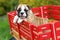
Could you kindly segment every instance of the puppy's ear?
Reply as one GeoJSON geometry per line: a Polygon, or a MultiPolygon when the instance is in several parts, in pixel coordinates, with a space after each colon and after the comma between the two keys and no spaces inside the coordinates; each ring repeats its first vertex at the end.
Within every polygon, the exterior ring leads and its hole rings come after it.
{"type": "Polygon", "coordinates": [[[30,9],[29,5],[26,6],[30,9]]]}

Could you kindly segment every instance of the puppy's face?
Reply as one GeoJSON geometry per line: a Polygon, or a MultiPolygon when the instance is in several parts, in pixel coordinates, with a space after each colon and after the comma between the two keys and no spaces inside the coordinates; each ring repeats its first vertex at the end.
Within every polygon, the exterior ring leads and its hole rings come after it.
{"type": "Polygon", "coordinates": [[[17,8],[17,13],[18,17],[23,18],[27,18],[28,14],[29,8],[27,5],[23,4],[21,6],[20,4],[17,8]]]}

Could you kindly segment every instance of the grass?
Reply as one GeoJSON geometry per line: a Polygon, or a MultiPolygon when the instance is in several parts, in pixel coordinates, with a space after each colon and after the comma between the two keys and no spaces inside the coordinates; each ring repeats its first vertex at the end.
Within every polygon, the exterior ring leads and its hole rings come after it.
{"type": "Polygon", "coordinates": [[[1,17],[0,15],[0,40],[9,40],[11,37],[10,33],[9,29],[10,31],[8,23],[7,16],[6,15],[1,17]]]}

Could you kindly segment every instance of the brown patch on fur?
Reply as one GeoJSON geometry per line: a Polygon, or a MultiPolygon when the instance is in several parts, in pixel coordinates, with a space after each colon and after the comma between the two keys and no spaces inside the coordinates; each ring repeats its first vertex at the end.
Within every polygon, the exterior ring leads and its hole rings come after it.
{"type": "Polygon", "coordinates": [[[31,10],[28,12],[28,14],[27,21],[35,25],[36,26],[43,24],[49,23],[48,22],[48,18],[41,18],[34,15],[31,10]]]}

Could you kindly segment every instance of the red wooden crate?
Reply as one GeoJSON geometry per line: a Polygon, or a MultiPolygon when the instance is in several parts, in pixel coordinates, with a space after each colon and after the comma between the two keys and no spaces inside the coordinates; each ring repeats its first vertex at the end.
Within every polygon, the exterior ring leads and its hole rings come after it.
{"type": "Polygon", "coordinates": [[[12,35],[18,39],[19,35],[19,33],[18,24],[14,24],[13,21],[14,16],[16,15],[16,11],[12,11],[14,12],[9,12],[7,13],[8,17],[8,19],[10,27],[10,31],[11,35],[12,35]]]}
{"type": "Polygon", "coordinates": [[[19,27],[20,37],[22,36],[27,40],[31,40],[31,31],[29,25],[29,23],[25,21],[22,22],[22,23],[18,25],[20,28],[19,27]]]}
{"type": "Polygon", "coordinates": [[[39,17],[46,18],[50,17],[48,16],[48,12],[50,11],[46,10],[50,7],[46,6],[42,6],[44,7],[39,7],[33,8],[31,9],[34,14],[35,15],[39,17]]]}
{"type": "Polygon", "coordinates": [[[60,10],[60,6],[55,6],[51,5],[53,6],[49,6],[50,9],[55,10],[60,10]]]}
{"type": "Polygon", "coordinates": [[[60,22],[58,22],[54,23],[54,24],[56,31],[56,40],[60,40],[60,22]]]}
{"type": "Polygon", "coordinates": [[[18,33],[18,25],[13,23],[13,19],[16,13],[14,10],[13,12],[9,12],[8,14],[8,18],[10,26],[11,31],[13,29],[17,31],[18,33]]]}
{"type": "Polygon", "coordinates": [[[55,19],[60,20],[60,11],[58,10],[50,10],[50,14],[51,18],[55,19]]]}
{"type": "Polygon", "coordinates": [[[49,12],[51,15],[50,16],[54,19],[60,20],[60,6],[49,6],[49,10],[50,8],[49,12]]]}
{"type": "Polygon", "coordinates": [[[31,24],[30,26],[32,35],[32,39],[35,40],[48,40],[50,37],[52,40],[52,31],[51,27],[52,29],[52,24],[46,24],[37,26],[37,27],[31,24]],[[46,32],[45,33],[45,31],[46,31],[46,32]]]}
{"type": "MultiPolygon", "coordinates": [[[[14,12],[8,12],[8,19],[10,27],[10,31],[12,32],[14,30],[17,32],[20,38],[23,37],[27,40],[60,40],[60,22],[56,22],[44,24],[37,26],[37,27],[32,24],[31,24],[28,22],[24,21],[20,24],[15,24],[13,23],[13,19],[16,14],[16,11],[12,11],[14,12]],[[47,32],[44,31],[49,31],[47,32]]],[[[59,15],[60,15],[60,12],[57,10],[60,10],[60,7],[58,6],[59,7],[55,6],[41,6],[43,7],[39,7],[33,8],[31,9],[34,14],[35,15],[39,17],[45,18],[49,18],[52,17],[54,19],[60,20],[60,16],[56,16],[59,15]]]]}

